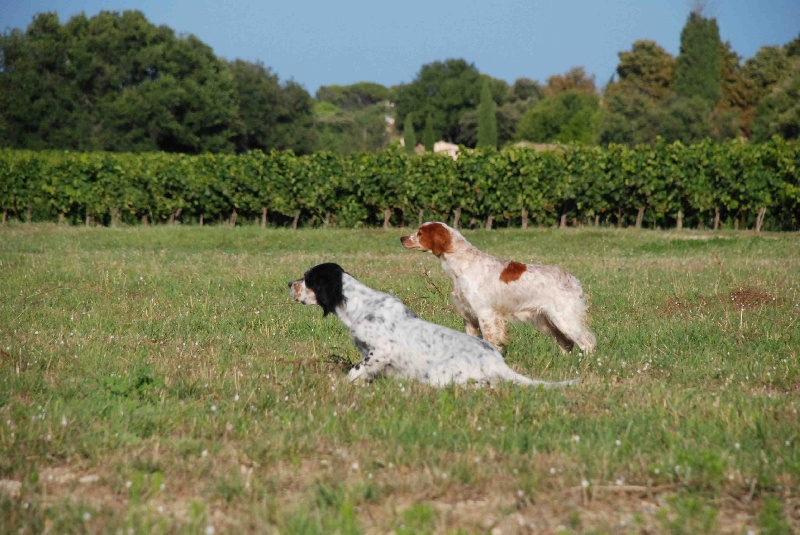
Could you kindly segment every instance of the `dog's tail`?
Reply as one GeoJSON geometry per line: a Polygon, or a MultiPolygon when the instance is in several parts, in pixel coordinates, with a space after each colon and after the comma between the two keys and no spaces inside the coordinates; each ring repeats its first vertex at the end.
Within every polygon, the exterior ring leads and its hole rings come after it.
{"type": "Polygon", "coordinates": [[[512,369],[511,376],[508,380],[517,384],[528,386],[538,386],[546,388],[563,387],[575,385],[581,382],[581,378],[578,378],[564,381],[552,382],[529,378],[525,376],[515,372],[512,369]]]}

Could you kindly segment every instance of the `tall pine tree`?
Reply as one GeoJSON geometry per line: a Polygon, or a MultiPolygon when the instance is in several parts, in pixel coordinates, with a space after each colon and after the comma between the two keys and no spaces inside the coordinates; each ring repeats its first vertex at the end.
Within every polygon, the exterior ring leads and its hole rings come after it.
{"type": "Polygon", "coordinates": [[[492,97],[489,79],[484,79],[481,92],[479,108],[477,139],[477,147],[497,147],[498,137],[497,120],[495,104],[492,97]]]}
{"type": "Polygon", "coordinates": [[[701,8],[697,7],[690,15],[681,33],[680,53],[676,61],[675,88],[677,95],[684,98],[699,97],[714,106],[720,99],[722,95],[722,88],[723,58],[724,48],[719,35],[719,29],[715,19],[707,19],[702,16],[701,8]]]}

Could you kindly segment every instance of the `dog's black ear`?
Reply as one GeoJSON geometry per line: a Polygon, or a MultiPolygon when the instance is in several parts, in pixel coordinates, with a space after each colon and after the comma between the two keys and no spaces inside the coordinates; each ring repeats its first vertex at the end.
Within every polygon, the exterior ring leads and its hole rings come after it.
{"type": "Polygon", "coordinates": [[[332,263],[325,263],[313,267],[306,272],[304,276],[306,287],[314,291],[316,298],[318,304],[322,307],[324,316],[335,311],[336,307],[343,305],[345,301],[345,297],[343,293],[343,282],[342,277],[345,272],[338,264],[332,263]]]}

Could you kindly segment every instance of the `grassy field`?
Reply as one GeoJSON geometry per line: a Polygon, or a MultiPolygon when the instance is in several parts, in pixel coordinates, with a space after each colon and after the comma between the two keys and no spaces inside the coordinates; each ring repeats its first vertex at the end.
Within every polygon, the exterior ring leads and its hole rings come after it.
{"type": "Polygon", "coordinates": [[[483,249],[507,258],[560,265],[580,278],[590,298],[590,324],[599,341],[596,355],[561,355],[553,342],[526,326],[512,326],[506,360],[518,372],[552,381],[582,376],[582,384],[562,391],[519,387],[431,389],[413,382],[379,381],[362,387],[347,384],[344,369],[358,355],[341,322],[317,308],[290,303],[286,283],[316,263],[334,260],[366,284],[397,295],[423,318],[461,329],[448,297],[451,286],[433,256],[403,250],[398,239],[404,230],[301,230],[195,227],[80,228],[49,225],[0,226],[0,533],[265,533],[370,533],[481,532],[504,533],[785,533],[800,530],[800,235],[778,234],[643,231],[602,229],[465,231],[468,238],[483,249]]]}

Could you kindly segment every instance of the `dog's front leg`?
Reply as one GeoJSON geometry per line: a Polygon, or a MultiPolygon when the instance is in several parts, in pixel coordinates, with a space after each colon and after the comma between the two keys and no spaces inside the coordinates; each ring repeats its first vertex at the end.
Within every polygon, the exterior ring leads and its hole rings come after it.
{"type": "Polygon", "coordinates": [[[380,354],[373,350],[366,355],[363,360],[351,369],[348,375],[349,382],[354,382],[358,381],[369,382],[384,374],[390,364],[390,359],[385,356],[380,354]]]}

